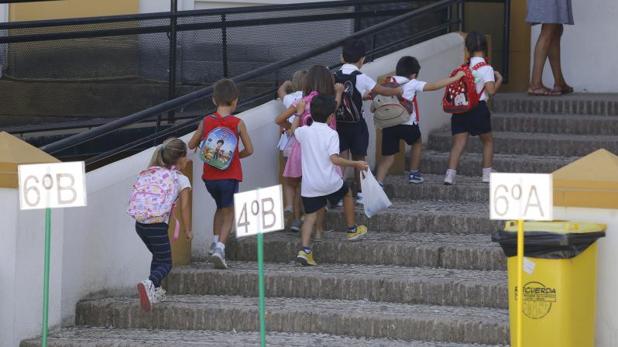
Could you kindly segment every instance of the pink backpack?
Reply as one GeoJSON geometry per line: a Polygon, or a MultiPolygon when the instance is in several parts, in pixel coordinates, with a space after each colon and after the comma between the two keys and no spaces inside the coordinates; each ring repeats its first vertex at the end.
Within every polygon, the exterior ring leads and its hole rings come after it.
{"type": "MultiPolygon", "coordinates": [[[[305,101],[305,109],[303,114],[299,115],[300,119],[300,126],[305,126],[305,125],[309,126],[313,123],[313,119],[311,118],[310,107],[311,102],[313,98],[320,94],[316,91],[312,91],[309,95],[306,96],[301,100],[305,101]]],[[[328,125],[333,129],[336,130],[336,119],[333,117],[328,125]]]]}
{"type": "Polygon", "coordinates": [[[136,183],[132,187],[127,213],[138,222],[146,224],[159,223],[166,223],[174,207],[176,199],[179,194],[177,184],[176,185],[178,175],[175,168],[169,169],[157,166],[153,166],[139,173],[136,183]]]}

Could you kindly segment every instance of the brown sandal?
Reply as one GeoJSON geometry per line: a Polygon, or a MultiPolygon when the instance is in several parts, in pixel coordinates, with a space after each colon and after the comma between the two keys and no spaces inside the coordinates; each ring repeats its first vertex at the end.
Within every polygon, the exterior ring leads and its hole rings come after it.
{"type": "Polygon", "coordinates": [[[552,95],[551,92],[548,88],[544,87],[540,87],[538,88],[529,88],[527,92],[529,96],[550,96],[552,95]]]}
{"type": "Polygon", "coordinates": [[[564,95],[573,93],[574,91],[574,89],[572,87],[568,86],[564,88],[558,87],[559,86],[554,86],[554,87],[551,91],[552,94],[560,95],[564,95]]]}

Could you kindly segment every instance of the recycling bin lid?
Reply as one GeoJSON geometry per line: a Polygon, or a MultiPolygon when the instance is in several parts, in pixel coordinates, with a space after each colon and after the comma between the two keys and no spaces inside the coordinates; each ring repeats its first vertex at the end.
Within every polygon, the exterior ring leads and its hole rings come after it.
{"type": "MultiPolygon", "coordinates": [[[[587,223],[567,221],[554,221],[550,222],[524,222],[524,255],[530,257],[552,259],[567,259],[575,257],[584,251],[591,245],[599,239],[605,236],[606,225],[594,223],[587,223]]],[[[507,221],[503,230],[499,230],[492,235],[492,241],[499,243],[507,257],[517,256],[517,221],[507,221]]]]}

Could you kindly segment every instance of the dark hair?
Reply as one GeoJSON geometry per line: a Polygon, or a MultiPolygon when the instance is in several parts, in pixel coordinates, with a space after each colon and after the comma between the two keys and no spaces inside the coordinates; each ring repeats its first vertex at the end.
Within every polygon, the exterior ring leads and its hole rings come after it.
{"type": "Polygon", "coordinates": [[[335,95],[334,82],[334,78],[331,72],[325,67],[321,65],[313,65],[308,71],[304,79],[303,92],[305,96],[309,95],[313,91],[317,91],[321,95],[328,95],[333,96],[335,95]]]}
{"type": "Polygon", "coordinates": [[[477,32],[474,31],[467,34],[465,41],[465,45],[467,50],[471,55],[476,52],[480,52],[487,53],[487,40],[485,36],[477,32]]]}
{"type": "Polygon", "coordinates": [[[415,57],[409,56],[403,56],[398,62],[396,66],[396,75],[404,77],[409,77],[414,74],[418,75],[420,71],[420,65],[418,61],[415,57]]]}
{"type": "Polygon", "coordinates": [[[177,138],[171,138],[166,140],[160,145],[156,148],[154,153],[151,159],[149,166],[156,166],[170,168],[175,165],[176,165],[179,159],[187,155],[187,147],[185,143],[181,140],[177,138]]]}
{"type": "Polygon", "coordinates": [[[222,143],[220,144],[224,144],[224,140],[220,139],[217,141],[217,144],[222,143]]]}
{"type": "Polygon", "coordinates": [[[336,102],[334,97],[330,96],[318,95],[311,100],[310,107],[311,118],[315,121],[321,123],[326,123],[328,117],[334,113],[336,108],[336,102]]]}
{"type": "Polygon", "coordinates": [[[362,41],[356,40],[350,40],[343,44],[342,55],[343,59],[345,63],[355,64],[361,60],[366,55],[366,51],[365,46],[362,41]]]}
{"type": "Polygon", "coordinates": [[[231,106],[234,100],[238,99],[239,95],[239,90],[233,81],[228,79],[223,79],[216,82],[214,86],[213,97],[214,101],[217,106],[231,106]]]}

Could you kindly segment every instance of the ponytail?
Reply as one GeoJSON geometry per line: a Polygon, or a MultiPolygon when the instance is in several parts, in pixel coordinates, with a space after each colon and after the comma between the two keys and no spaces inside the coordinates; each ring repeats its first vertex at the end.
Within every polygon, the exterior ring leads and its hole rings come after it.
{"type": "Polygon", "coordinates": [[[149,167],[156,166],[170,168],[176,164],[180,158],[184,157],[187,153],[187,149],[186,144],[182,140],[175,138],[171,138],[166,140],[160,145],[156,148],[150,161],[149,167]]]}

